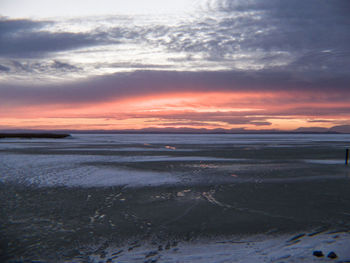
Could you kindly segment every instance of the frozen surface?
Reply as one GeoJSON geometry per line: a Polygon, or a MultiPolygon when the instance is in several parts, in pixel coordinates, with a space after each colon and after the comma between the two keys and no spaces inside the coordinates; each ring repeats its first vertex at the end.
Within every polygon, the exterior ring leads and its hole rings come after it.
{"type": "Polygon", "coordinates": [[[332,164],[337,165],[346,163],[345,162],[345,160],[305,160],[305,162],[317,164],[332,164]]]}
{"type": "Polygon", "coordinates": [[[343,151],[350,141],[350,135],[199,135],[153,134],[149,135],[133,134],[99,135],[76,134],[69,138],[57,140],[51,139],[6,139],[0,141],[0,181],[7,182],[45,186],[63,185],[70,186],[101,186],[124,185],[135,186],[169,184],[181,182],[208,182],[208,176],[220,181],[247,182],[256,180],[260,182],[267,182],[303,180],[312,180],[341,177],[348,174],[339,170],[344,162],[343,151]],[[305,170],[316,169],[319,164],[328,169],[337,166],[335,171],[307,174],[305,170]],[[276,173],[280,170],[297,170],[294,174],[290,173],[281,178],[281,173],[276,173]]]}
{"type": "MultiPolygon", "coordinates": [[[[333,262],[327,256],[330,252],[334,252],[337,256],[335,262],[346,262],[350,261],[350,233],[324,233],[312,236],[307,233],[301,233],[293,237],[289,235],[279,235],[275,236],[255,235],[243,237],[233,237],[229,240],[225,239],[219,240],[205,240],[189,243],[182,243],[168,246],[169,249],[165,249],[166,244],[157,247],[145,244],[135,248],[130,251],[130,247],[112,248],[108,248],[106,258],[112,258],[117,262],[131,262],[135,263],[144,262],[163,262],[174,263],[178,262],[209,263],[230,262],[245,263],[268,262],[333,262]],[[324,257],[317,257],[313,255],[313,251],[322,251],[324,257]]],[[[90,257],[95,263],[102,259],[97,254],[90,257]]]]}
{"type": "Polygon", "coordinates": [[[133,169],[126,169],[121,165],[126,162],[130,163],[153,162],[156,166],[158,162],[218,161],[241,161],[236,159],[208,157],[198,157],[194,156],[182,157],[160,156],[109,156],[87,155],[48,155],[22,154],[0,154],[1,158],[1,169],[0,180],[3,182],[11,182],[42,186],[82,186],[86,187],[101,186],[126,185],[135,186],[169,184],[180,182],[176,171],[168,172],[145,171],[133,169]],[[100,167],[92,165],[93,162],[107,162],[110,164],[122,164],[113,168],[104,166],[100,167]]]}
{"type": "Polygon", "coordinates": [[[51,139],[0,139],[0,196],[2,203],[2,212],[0,216],[0,247],[5,253],[0,256],[0,262],[42,261],[47,262],[249,262],[350,262],[350,167],[344,165],[345,149],[350,147],[350,135],[191,135],[141,134],[91,135],[74,134],[71,138],[57,140],[51,139]],[[325,256],[319,259],[311,254],[316,250],[322,250],[325,256]],[[326,257],[332,250],[339,256],[335,261],[326,257]]]}

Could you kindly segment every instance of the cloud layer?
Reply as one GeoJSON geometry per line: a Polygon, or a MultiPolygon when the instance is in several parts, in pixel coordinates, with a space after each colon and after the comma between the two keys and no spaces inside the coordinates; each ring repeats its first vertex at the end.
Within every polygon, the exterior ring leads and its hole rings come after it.
{"type": "MultiPolygon", "coordinates": [[[[26,107],[45,107],[55,109],[51,116],[59,116],[59,112],[66,114],[65,107],[76,108],[78,113],[67,116],[83,117],[82,108],[124,101],[138,101],[142,98],[157,97],[178,99],[180,95],[222,93],[233,99],[227,102],[223,97],[212,106],[204,99],[194,106],[202,108],[200,113],[179,102],[171,110],[160,112],[147,108],[147,112],[129,106],[131,112],[123,112],[121,119],[143,119],[145,124],[200,126],[249,125],[268,127],[279,121],[294,119],[300,122],[330,127],[335,124],[349,124],[350,80],[348,70],[350,66],[350,5],[347,0],[327,1],[276,1],[211,0],[200,2],[196,12],[190,14],[154,15],[135,16],[131,14],[37,20],[30,18],[16,19],[4,16],[0,18],[0,105],[2,117],[15,118],[16,112],[20,116],[26,107]],[[234,111],[239,108],[251,109],[250,113],[234,111]],[[213,113],[211,108],[215,108],[217,112],[213,113]]],[[[116,119],[117,112],[108,112],[107,108],[99,112],[99,116],[116,119]]]]}

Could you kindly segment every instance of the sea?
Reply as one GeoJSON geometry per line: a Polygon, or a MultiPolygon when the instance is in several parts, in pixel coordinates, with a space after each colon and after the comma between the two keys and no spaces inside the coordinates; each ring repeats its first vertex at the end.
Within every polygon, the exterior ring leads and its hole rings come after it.
{"type": "Polygon", "coordinates": [[[24,139],[16,138],[0,139],[0,262],[7,262],[241,262],[328,262],[334,259],[338,262],[350,262],[350,165],[345,165],[345,151],[350,148],[350,134],[73,134],[65,139],[24,139]]]}

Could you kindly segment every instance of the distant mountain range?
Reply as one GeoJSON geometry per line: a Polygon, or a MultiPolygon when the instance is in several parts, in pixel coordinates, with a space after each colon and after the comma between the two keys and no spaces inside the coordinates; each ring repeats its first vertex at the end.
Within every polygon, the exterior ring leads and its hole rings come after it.
{"type": "Polygon", "coordinates": [[[293,131],[294,132],[310,132],[315,133],[313,132],[320,133],[350,133],[350,125],[340,125],[338,126],[334,126],[330,128],[312,127],[301,127],[293,131]]]}
{"type": "Polygon", "coordinates": [[[202,128],[198,129],[190,128],[175,128],[171,127],[159,128],[146,128],[142,129],[122,130],[3,130],[0,132],[9,133],[40,133],[54,133],[87,133],[85,134],[100,133],[110,134],[117,133],[138,133],[142,134],[143,133],[147,134],[152,133],[172,133],[195,134],[260,134],[275,133],[279,134],[288,133],[323,133],[327,134],[348,133],[350,134],[350,125],[341,125],[329,128],[315,127],[301,127],[297,129],[288,131],[284,131],[275,129],[265,130],[247,130],[243,128],[235,129],[208,129],[202,128]]]}

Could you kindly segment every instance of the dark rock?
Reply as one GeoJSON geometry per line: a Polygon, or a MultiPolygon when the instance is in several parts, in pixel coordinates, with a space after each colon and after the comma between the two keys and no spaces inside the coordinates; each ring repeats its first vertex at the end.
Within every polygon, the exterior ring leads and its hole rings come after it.
{"type": "Polygon", "coordinates": [[[162,251],[163,249],[162,245],[159,245],[158,247],[158,251],[162,251]]]}
{"type": "Polygon", "coordinates": [[[326,227],[321,227],[317,229],[313,232],[308,234],[308,236],[314,236],[319,234],[328,230],[329,228],[325,226],[326,227]]]}
{"type": "Polygon", "coordinates": [[[171,246],[170,243],[171,242],[167,242],[166,246],[165,247],[166,250],[169,250],[171,246]]]}
{"type": "Polygon", "coordinates": [[[314,251],[313,254],[314,256],[319,257],[323,257],[324,255],[322,251],[314,251]]]}
{"type": "Polygon", "coordinates": [[[141,246],[140,244],[137,244],[128,248],[128,251],[131,251],[135,248],[137,248],[141,246]]]}
{"type": "Polygon", "coordinates": [[[337,258],[337,256],[335,252],[331,251],[327,256],[329,258],[333,259],[337,258]]]}
{"type": "Polygon", "coordinates": [[[297,235],[291,238],[288,242],[290,242],[295,241],[305,236],[305,233],[304,233],[297,235]]]}
{"type": "Polygon", "coordinates": [[[106,252],[105,251],[101,251],[100,254],[100,258],[104,259],[106,256],[106,252]]]}
{"type": "Polygon", "coordinates": [[[145,258],[152,257],[158,254],[158,252],[156,251],[150,251],[145,257],[145,258]]]}
{"type": "Polygon", "coordinates": [[[115,256],[120,254],[124,251],[123,250],[119,250],[119,251],[112,253],[112,256],[115,256]]]}

